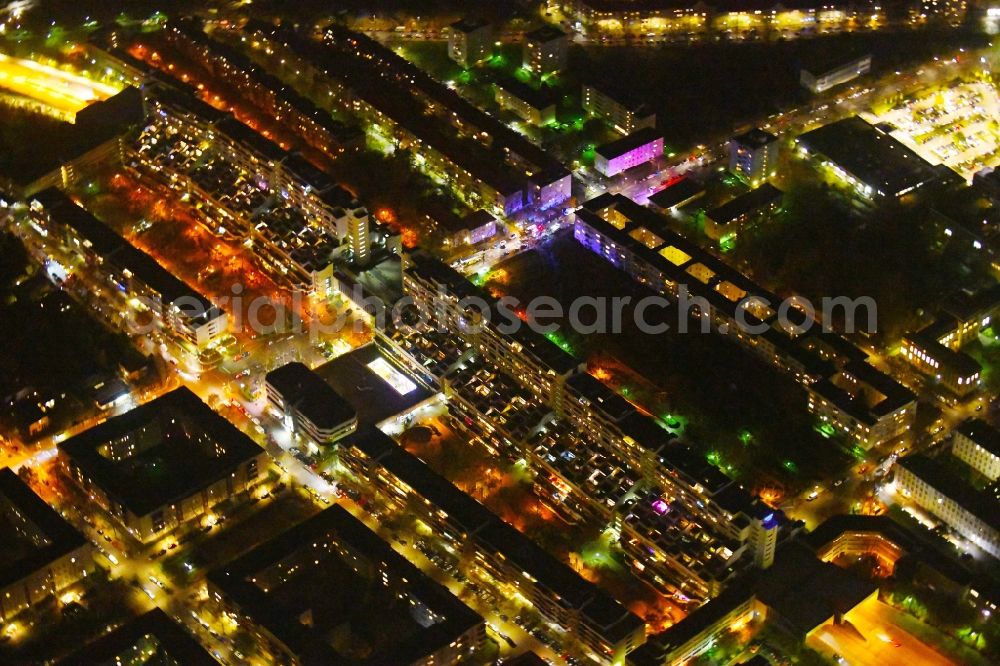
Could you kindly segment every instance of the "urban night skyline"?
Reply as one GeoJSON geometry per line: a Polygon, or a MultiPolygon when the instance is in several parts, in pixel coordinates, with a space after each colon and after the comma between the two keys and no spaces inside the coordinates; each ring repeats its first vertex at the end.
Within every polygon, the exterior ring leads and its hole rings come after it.
{"type": "Polygon", "coordinates": [[[0,0],[0,593],[0,664],[722,666],[1000,664],[1000,40],[1000,0],[785,1],[737,0],[174,0],[0,0]]]}

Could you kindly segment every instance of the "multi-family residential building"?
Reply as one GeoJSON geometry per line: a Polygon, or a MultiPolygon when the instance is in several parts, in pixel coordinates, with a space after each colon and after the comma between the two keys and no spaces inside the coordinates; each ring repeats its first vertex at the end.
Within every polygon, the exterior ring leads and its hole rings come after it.
{"type": "Polygon", "coordinates": [[[553,123],[556,119],[556,96],[545,88],[535,88],[514,78],[504,78],[494,82],[495,94],[495,100],[501,109],[509,110],[531,124],[539,127],[553,123]]]}
{"type": "Polygon", "coordinates": [[[989,327],[1000,310],[1000,286],[994,286],[974,292],[960,292],[947,301],[934,321],[916,332],[905,335],[902,342],[901,355],[922,372],[937,381],[955,395],[961,397],[968,395],[980,387],[982,369],[977,361],[961,350],[969,343],[977,339],[981,331],[989,327]]]}
{"type": "Polygon", "coordinates": [[[867,450],[892,442],[906,439],[911,436],[911,429],[916,416],[916,402],[914,394],[891,377],[878,370],[863,359],[855,359],[844,364],[832,374],[808,385],[808,407],[823,422],[846,434],[855,443],[867,450]]]}
{"type": "Polygon", "coordinates": [[[729,171],[755,186],[774,176],[778,165],[779,142],[776,136],[758,128],[749,131],[732,138],[729,143],[729,171]]]}
{"type": "Polygon", "coordinates": [[[30,247],[37,247],[44,255],[48,250],[66,252],[65,259],[73,262],[71,267],[100,281],[106,288],[126,297],[128,307],[114,314],[128,319],[115,323],[131,327],[132,332],[143,330],[142,314],[148,313],[158,325],[194,348],[204,348],[228,332],[228,314],[168,271],[149,255],[137,249],[109,227],[97,219],[58,190],[48,189],[32,198],[29,207],[29,230],[25,237],[30,247]],[[45,248],[46,243],[59,243],[59,248],[45,248]]]}
{"type": "Polygon", "coordinates": [[[91,666],[95,664],[129,664],[146,661],[149,655],[155,655],[164,661],[191,666],[213,666],[218,663],[206,649],[183,627],[157,607],[137,617],[128,621],[78,649],[68,657],[57,662],[59,666],[91,666]]]}
{"type": "Polygon", "coordinates": [[[894,481],[897,492],[942,521],[966,539],[994,557],[1000,558],[1000,502],[993,492],[976,490],[970,483],[934,459],[921,455],[913,455],[901,458],[895,466],[894,481]]]}
{"type": "Polygon", "coordinates": [[[4,547],[16,557],[13,561],[7,559],[0,575],[0,620],[8,624],[21,612],[53,598],[66,588],[86,578],[94,569],[92,546],[88,540],[67,523],[9,468],[0,471],[0,514],[4,547]]]}
{"type": "Polygon", "coordinates": [[[129,164],[138,174],[172,188],[182,188],[199,202],[194,211],[204,225],[218,235],[250,245],[254,260],[280,284],[328,295],[334,287],[334,264],[351,262],[365,267],[376,251],[392,253],[398,237],[373,224],[366,208],[351,194],[298,154],[289,153],[236,120],[229,114],[220,113],[177,87],[148,85],[144,90],[149,110],[148,120],[133,149],[129,164]]]}
{"type": "Polygon", "coordinates": [[[957,396],[966,396],[980,387],[981,366],[973,358],[942,341],[954,338],[956,322],[954,318],[946,314],[939,317],[934,323],[915,333],[905,334],[901,347],[901,355],[923,373],[933,378],[957,396]]]}
{"type": "Polygon", "coordinates": [[[961,424],[953,431],[952,440],[952,454],[957,457],[991,482],[995,482],[1000,476],[1000,431],[981,419],[969,419],[961,424]]]}
{"type": "Polygon", "coordinates": [[[871,604],[878,604],[878,587],[869,580],[860,578],[846,569],[821,559],[807,543],[795,541],[783,546],[777,553],[773,566],[765,570],[749,572],[733,583],[717,597],[695,610],[680,622],[652,637],[630,657],[630,662],[638,666],[675,666],[692,662],[716,645],[721,638],[737,630],[758,631],[765,623],[803,641],[815,630],[826,625],[850,622],[856,609],[871,611],[871,604]]]}
{"type": "Polygon", "coordinates": [[[545,25],[525,34],[523,50],[523,68],[538,76],[543,76],[555,73],[565,69],[568,63],[568,56],[569,36],[557,28],[545,25]]]}
{"type": "Polygon", "coordinates": [[[21,200],[49,188],[68,188],[99,169],[121,165],[126,154],[130,133],[141,123],[143,115],[141,94],[137,88],[129,86],[106,100],[94,102],[78,112],[64,145],[60,146],[59,157],[47,162],[39,162],[31,168],[13,173],[0,173],[0,200],[21,200]]]}
{"type": "Polygon", "coordinates": [[[884,8],[845,2],[803,3],[756,3],[752,6],[731,0],[706,0],[696,3],[678,3],[673,0],[561,0],[562,8],[576,20],[587,34],[596,37],[626,33],[680,38],[698,38],[710,34],[743,38],[770,34],[799,35],[834,33],[863,26],[874,28],[885,24],[886,14],[884,8]]]}
{"type": "Polygon", "coordinates": [[[152,401],[106,421],[66,440],[59,445],[59,458],[69,476],[127,532],[142,543],[152,542],[178,526],[210,516],[212,508],[221,501],[248,499],[250,490],[264,479],[268,460],[266,452],[223,417],[212,410],[187,388],[179,388],[152,401]]]}
{"type": "Polygon", "coordinates": [[[606,176],[614,176],[636,166],[656,160],[663,155],[663,137],[655,129],[646,127],[639,130],[627,136],[596,148],[594,164],[596,170],[606,176]]]}
{"type": "Polygon", "coordinates": [[[365,142],[364,134],[356,127],[348,125],[332,116],[329,108],[305,97],[256,65],[244,54],[230,46],[213,39],[206,34],[197,20],[182,19],[168,24],[163,32],[167,39],[185,55],[204,65],[214,75],[238,87],[252,104],[304,140],[308,145],[332,158],[363,146],[365,142]]]}
{"type": "Polygon", "coordinates": [[[486,639],[484,619],[424,573],[340,505],[331,507],[265,542],[207,575],[209,602],[220,615],[224,613],[250,632],[260,653],[272,662],[305,666],[338,663],[402,664],[417,666],[460,663],[481,649],[486,639]],[[356,642],[330,640],[332,633],[357,622],[368,624],[377,618],[395,626],[408,626],[409,631],[374,633],[375,638],[356,637],[356,642]],[[365,658],[357,659],[357,644],[366,648],[365,658]]]}
{"type": "Polygon", "coordinates": [[[448,56],[463,67],[468,68],[489,58],[492,54],[494,47],[494,33],[492,24],[487,22],[468,19],[462,19],[450,25],[448,45],[448,56]]]}
{"type": "Polygon", "coordinates": [[[779,209],[783,200],[784,193],[766,181],[764,184],[737,197],[717,208],[707,212],[705,216],[705,232],[708,237],[721,242],[725,239],[733,239],[757,222],[779,209]]]}
{"type": "Polygon", "coordinates": [[[281,414],[282,420],[305,435],[316,445],[329,444],[355,431],[358,424],[357,413],[348,401],[341,396],[317,374],[300,362],[291,362],[266,374],[266,390],[269,403],[281,414]]]}
{"type": "MultiPolygon", "coordinates": [[[[362,34],[334,25],[327,27],[322,44],[290,28],[281,28],[259,22],[251,22],[240,35],[227,35],[245,45],[250,56],[291,86],[309,92],[317,103],[359,120],[368,130],[371,140],[388,150],[409,149],[414,154],[415,166],[437,180],[452,182],[471,208],[483,208],[509,216],[526,207],[543,209],[561,203],[570,197],[571,174],[553,157],[389,49],[362,34]]],[[[203,34],[197,39],[217,42],[203,34]]]]}
{"type": "Polygon", "coordinates": [[[586,581],[566,565],[556,559],[482,505],[428,468],[425,464],[374,427],[341,442],[340,462],[366,487],[374,487],[389,501],[409,510],[418,508],[421,518],[450,543],[467,553],[501,585],[517,590],[550,622],[573,634],[597,654],[614,663],[621,663],[625,656],[645,640],[645,624],[593,584],[586,581]]]}
{"type": "Polygon", "coordinates": [[[839,335],[826,332],[808,314],[793,307],[786,308],[784,320],[778,316],[779,299],[729,266],[673,231],[661,216],[623,196],[606,194],[585,204],[577,211],[574,235],[578,241],[641,284],[686,306],[686,312],[697,320],[690,325],[704,325],[723,333],[808,386],[810,409],[865,448],[906,436],[915,416],[916,400],[911,392],[866,362],[867,355],[839,335]]]}
{"type": "Polygon", "coordinates": [[[634,99],[632,94],[612,93],[606,92],[603,87],[592,84],[584,84],[582,90],[582,105],[585,111],[594,116],[602,118],[619,132],[625,135],[630,135],[643,128],[656,128],[656,114],[645,102],[634,99]]]}
{"type": "Polygon", "coordinates": [[[786,519],[753,503],[748,493],[650,418],[644,416],[594,378],[582,372],[580,361],[520,322],[516,313],[506,309],[449,267],[418,252],[408,255],[403,278],[404,290],[421,313],[415,329],[404,323],[377,333],[388,353],[425,385],[443,389],[460,417],[486,432],[481,441],[494,454],[526,459],[537,472],[535,491],[569,521],[593,519],[613,523],[634,570],[662,590],[702,598],[717,594],[724,582],[747,566],[766,565],[778,528],[783,536],[793,530],[786,519]],[[714,538],[696,553],[684,551],[684,525],[695,525],[714,538]]]}

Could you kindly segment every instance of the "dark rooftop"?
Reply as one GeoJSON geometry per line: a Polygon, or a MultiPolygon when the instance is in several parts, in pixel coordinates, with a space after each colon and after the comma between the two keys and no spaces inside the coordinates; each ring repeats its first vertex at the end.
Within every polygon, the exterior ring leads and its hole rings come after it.
{"type": "MultiPolygon", "coordinates": [[[[502,322],[507,320],[503,314],[496,312],[497,300],[486,291],[474,285],[460,273],[440,260],[422,251],[417,251],[409,254],[412,265],[407,270],[443,285],[449,294],[455,298],[476,297],[491,305],[493,322],[502,322]]],[[[544,336],[527,326],[521,326],[507,337],[521,344],[523,350],[529,352],[557,374],[563,375],[573,371],[580,366],[580,361],[544,336]]]]}
{"type": "Polygon", "coordinates": [[[991,311],[1000,308],[1000,282],[989,287],[974,292],[962,291],[955,294],[947,300],[943,307],[944,311],[952,315],[961,321],[967,321],[974,317],[989,316],[991,311]]]}
{"type": "Polygon", "coordinates": [[[517,656],[503,660],[504,666],[547,666],[548,662],[543,659],[533,652],[529,651],[517,656]]]}
{"type": "Polygon", "coordinates": [[[292,362],[269,372],[266,377],[266,382],[279,392],[285,404],[294,406],[299,412],[320,429],[334,428],[356,418],[357,414],[353,406],[316,373],[300,362],[292,362]]]}
{"type": "Polygon", "coordinates": [[[448,516],[470,534],[528,573],[547,589],[556,593],[604,630],[608,637],[628,636],[642,621],[594,585],[583,579],[571,568],[555,558],[515,528],[509,525],[480,503],[431,470],[417,457],[409,453],[381,431],[372,428],[355,435],[351,441],[363,452],[448,516]]]}
{"type": "MultiPolygon", "coordinates": [[[[87,540],[64,520],[10,469],[0,470],[0,512],[6,513],[10,508],[19,513],[21,518],[34,526],[45,540],[42,544],[35,543],[24,555],[0,568],[0,588],[4,588],[43,568],[53,561],[85,544],[87,540]]],[[[23,539],[22,535],[0,534],[5,546],[12,542],[23,539]]]]}
{"type": "Polygon", "coordinates": [[[723,592],[695,610],[681,621],[671,626],[662,632],[649,638],[646,643],[629,655],[629,661],[639,666],[663,666],[666,653],[685,644],[707,628],[715,623],[754,596],[754,581],[749,577],[741,577],[726,587],[723,592]]]}
{"type": "Polygon", "coordinates": [[[566,33],[553,26],[547,24],[525,34],[525,38],[526,42],[534,42],[543,43],[567,37],[566,33]]]}
{"type": "Polygon", "coordinates": [[[150,256],[132,245],[108,226],[76,204],[60,190],[51,188],[34,195],[33,199],[40,202],[54,222],[71,228],[81,237],[90,242],[94,251],[102,257],[120,268],[129,270],[137,279],[159,293],[164,303],[168,304],[181,300],[184,312],[191,312],[196,303],[201,314],[207,312],[214,307],[207,299],[165,269],[150,256]]]}
{"type": "Polygon", "coordinates": [[[766,182],[760,186],[739,196],[723,205],[707,213],[707,217],[719,225],[724,225],[745,215],[749,214],[778,202],[783,198],[783,192],[769,183],[766,182]]]}
{"type": "Polygon", "coordinates": [[[913,529],[893,520],[890,516],[838,515],[827,519],[814,530],[803,537],[803,542],[818,551],[843,534],[854,532],[876,533],[893,542],[905,551],[904,557],[911,557],[920,564],[927,566],[963,587],[969,585],[992,601],[1000,601],[1000,586],[974,572],[958,559],[951,544],[922,528],[913,529]]]}
{"type": "Polygon", "coordinates": [[[374,344],[370,344],[342,355],[315,369],[314,374],[330,387],[358,416],[359,426],[374,425],[411,408],[429,397],[429,393],[418,386],[410,393],[400,394],[367,366],[378,359],[384,359],[392,365],[374,344]]]}
{"type": "Polygon", "coordinates": [[[600,410],[609,420],[617,422],[634,413],[635,409],[629,402],[619,395],[598,379],[586,372],[582,372],[570,377],[565,384],[590,402],[592,407],[600,410]]]}
{"type": "Polygon", "coordinates": [[[97,145],[120,133],[126,128],[141,123],[145,117],[142,95],[138,89],[128,86],[110,98],[90,104],[76,114],[75,123],[79,130],[82,141],[87,134],[92,145],[97,145]]]}
{"type": "Polygon", "coordinates": [[[489,23],[480,20],[468,18],[463,18],[449,25],[452,30],[464,33],[469,33],[490,25],[489,23]]]}
{"type": "Polygon", "coordinates": [[[763,147],[778,140],[776,136],[768,132],[758,128],[753,128],[747,132],[733,137],[733,140],[741,144],[755,148],[763,147]]]}
{"type": "Polygon", "coordinates": [[[968,419],[957,427],[957,431],[995,456],[1000,457],[1000,431],[981,419],[968,419]]]}
{"type": "Polygon", "coordinates": [[[637,116],[642,117],[654,114],[654,110],[641,91],[637,91],[619,81],[604,79],[599,81],[586,83],[584,85],[598,91],[629,110],[637,116]]]}
{"type": "Polygon", "coordinates": [[[938,342],[938,337],[930,327],[914,333],[905,335],[904,339],[911,340],[924,350],[934,359],[947,368],[955,372],[960,377],[969,377],[983,370],[978,362],[966,353],[951,348],[938,342]]]}
{"type": "Polygon", "coordinates": [[[302,663],[310,666],[322,664],[369,664],[373,665],[411,663],[445,646],[483,620],[442,586],[425,575],[342,507],[333,506],[254,549],[220,569],[211,572],[208,577],[256,623],[264,627],[294,652],[302,663]],[[428,607],[438,617],[438,621],[418,628],[416,632],[385,645],[382,650],[365,658],[353,659],[340,653],[329,643],[323,618],[330,619],[329,614],[317,611],[308,599],[300,595],[281,595],[281,588],[291,584],[328,586],[330,575],[325,567],[312,567],[313,559],[322,563],[332,557],[341,557],[330,546],[340,546],[375,564],[384,566],[397,578],[406,582],[406,591],[428,607]],[[254,582],[255,576],[271,567],[296,556],[309,570],[273,589],[266,590],[254,582]],[[308,613],[314,620],[307,625],[299,619],[308,613]]]}
{"type": "Polygon", "coordinates": [[[546,87],[536,88],[520,81],[512,77],[500,77],[494,82],[497,87],[502,89],[533,107],[540,110],[556,104],[558,100],[558,95],[546,87]]]}
{"type": "Polygon", "coordinates": [[[216,666],[217,662],[196,640],[157,607],[81,648],[65,659],[59,662],[59,666],[115,666],[122,663],[130,663],[134,651],[151,650],[155,648],[156,652],[147,656],[141,663],[154,664],[182,664],[186,666],[216,666]]]}
{"type": "Polygon", "coordinates": [[[932,487],[942,495],[952,500],[965,510],[995,530],[1000,530],[1000,501],[987,491],[978,491],[967,481],[933,459],[923,455],[911,455],[900,459],[897,463],[932,487]]]}
{"type": "Polygon", "coordinates": [[[861,183],[872,188],[874,194],[891,197],[901,196],[911,190],[938,178],[940,172],[913,151],[888,134],[855,115],[808,132],[798,137],[797,141],[811,153],[821,154],[848,172],[861,183]]]}
{"type": "Polygon", "coordinates": [[[611,142],[602,145],[596,148],[597,154],[609,160],[625,154],[637,148],[645,145],[662,138],[662,134],[658,132],[655,128],[646,127],[638,130],[629,135],[611,142]]]}
{"type": "Polygon", "coordinates": [[[705,194],[705,188],[701,185],[687,177],[684,177],[649,197],[649,202],[661,210],[670,209],[689,202],[705,194]]]}
{"type": "Polygon", "coordinates": [[[836,614],[845,613],[873,594],[878,589],[874,583],[860,578],[846,569],[820,561],[809,548],[797,543],[790,543],[778,551],[773,565],[762,573],[756,588],[758,598],[780,616],[782,620],[804,635],[836,614]]]}
{"type": "Polygon", "coordinates": [[[162,506],[180,501],[203,488],[228,476],[235,467],[263,452],[258,446],[228,421],[210,408],[185,386],[119,416],[116,416],[61,443],[58,448],[110,497],[140,517],[162,506]],[[116,460],[102,451],[105,445],[129,436],[146,437],[145,441],[137,442],[132,455],[116,460]]]}

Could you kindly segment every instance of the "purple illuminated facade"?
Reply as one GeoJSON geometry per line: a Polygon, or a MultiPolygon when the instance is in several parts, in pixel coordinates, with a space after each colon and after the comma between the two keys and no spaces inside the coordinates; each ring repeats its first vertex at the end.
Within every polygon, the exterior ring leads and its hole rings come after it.
{"type": "Polygon", "coordinates": [[[596,150],[595,161],[595,167],[597,171],[606,176],[613,176],[636,166],[656,159],[663,154],[663,138],[657,134],[656,130],[651,128],[644,128],[628,136],[600,147],[596,150]]]}

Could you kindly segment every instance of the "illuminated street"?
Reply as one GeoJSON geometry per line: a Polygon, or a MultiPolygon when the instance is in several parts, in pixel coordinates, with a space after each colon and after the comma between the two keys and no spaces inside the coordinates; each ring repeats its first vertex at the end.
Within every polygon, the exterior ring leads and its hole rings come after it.
{"type": "Polygon", "coordinates": [[[992,664],[1000,654],[1000,156],[999,47],[990,40],[1000,9],[955,2],[864,8],[842,3],[765,8],[594,0],[475,3],[446,0],[416,10],[389,0],[333,10],[323,3],[179,2],[163,8],[17,0],[0,8],[0,663],[367,664],[549,664],[565,666],[992,664]]]}

